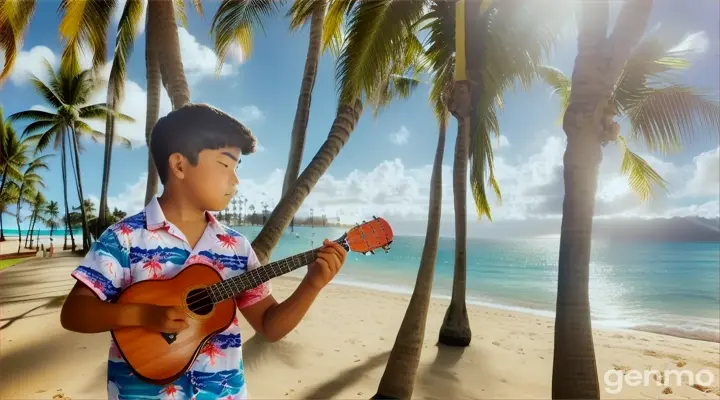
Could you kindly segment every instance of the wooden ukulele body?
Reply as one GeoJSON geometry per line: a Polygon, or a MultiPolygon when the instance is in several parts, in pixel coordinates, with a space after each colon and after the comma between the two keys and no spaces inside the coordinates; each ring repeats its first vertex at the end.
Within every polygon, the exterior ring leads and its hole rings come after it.
{"type": "Polygon", "coordinates": [[[135,375],[149,382],[157,384],[165,384],[175,381],[190,367],[207,341],[214,335],[227,329],[231,324],[236,315],[236,304],[234,298],[230,298],[205,308],[198,313],[192,311],[187,305],[205,296],[197,290],[222,281],[220,274],[211,267],[200,264],[195,264],[185,268],[172,279],[164,280],[148,280],[136,282],[127,288],[118,298],[117,303],[141,303],[165,306],[181,306],[190,317],[188,321],[189,327],[175,335],[166,335],[141,327],[130,327],[110,331],[121,354],[135,375]]]}

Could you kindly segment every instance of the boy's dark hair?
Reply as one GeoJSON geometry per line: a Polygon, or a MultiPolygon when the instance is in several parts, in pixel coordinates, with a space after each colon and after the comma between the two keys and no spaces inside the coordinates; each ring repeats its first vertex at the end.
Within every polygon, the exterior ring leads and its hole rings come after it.
{"type": "Polygon", "coordinates": [[[171,154],[179,153],[187,157],[192,165],[197,165],[198,155],[202,150],[208,149],[212,150],[224,147],[239,147],[243,156],[255,152],[256,139],[248,128],[225,112],[206,104],[187,104],[171,112],[157,121],[151,133],[150,144],[150,151],[158,171],[159,178],[163,185],[167,182],[169,171],[168,161],[171,154]]]}

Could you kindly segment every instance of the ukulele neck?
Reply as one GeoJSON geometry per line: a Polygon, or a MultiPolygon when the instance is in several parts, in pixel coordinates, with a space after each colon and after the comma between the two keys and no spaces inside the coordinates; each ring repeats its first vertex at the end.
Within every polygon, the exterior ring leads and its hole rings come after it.
{"type": "MultiPolygon", "coordinates": [[[[254,269],[237,276],[217,283],[208,287],[214,304],[236,296],[241,293],[254,288],[274,278],[288,273],[299,268],[312,263],[317,257],[317,251],[320,247],[285,258],[268,264],[259,268],[254,269]]],[[[349,249],[345,239],[346,235],[334,241],[342,246],[347,250],[349,249]]]]}

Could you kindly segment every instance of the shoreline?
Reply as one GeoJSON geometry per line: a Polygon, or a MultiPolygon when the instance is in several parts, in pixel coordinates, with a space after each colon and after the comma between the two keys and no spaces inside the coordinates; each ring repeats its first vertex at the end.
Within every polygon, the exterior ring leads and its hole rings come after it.
{"type": "MultiPolygon", "coordinates": [[[[694,331],[649,324],[622,326],[618,326],[599,320],[592,320],[592,329],[606,331],[629,331],[650,333],[675,337],[684,339],[697,340],[712,343],[720,343],[720,330],[714,332],[709,330],[701,329],[694,331]]],[[[483,309],[506,311],[520,313],[529,316],[547,318],[554,321],[555,317],[555,312],[551,310],[529,308],[521,306],[493,303],[474,299],[469,294],[466,303],[468,307],[476,307],[483,309]]],[[[410,297],[413,289],[388,284],[360,281],[354,281],[347,279],[340,279],[336,277],[330,284],[352,287],[359,289],[410,297]]],[[[431,300],[450,301],[450,295],[439,295],[432,293],[431,300]]],[[[286,275],[280,278],[300,279],[294,276],[286,275]]]]}

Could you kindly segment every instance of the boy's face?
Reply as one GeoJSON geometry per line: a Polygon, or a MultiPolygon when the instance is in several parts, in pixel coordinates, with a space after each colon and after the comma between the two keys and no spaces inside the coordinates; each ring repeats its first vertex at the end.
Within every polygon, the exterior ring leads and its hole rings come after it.
{"type": "Polygon", "coordinates": [[[214,150],[204,150],[199,153],[197,166],[188,165],[184,172],[185,187],[189,190],[189,194],[198,201],[201,208],[211,211],[219,211],[225,209],[236,192],[236,187],[239,182],[236,171],[239,164],[240,148],[227,147],[214,150]]]}

